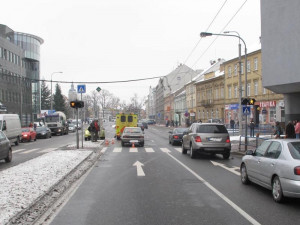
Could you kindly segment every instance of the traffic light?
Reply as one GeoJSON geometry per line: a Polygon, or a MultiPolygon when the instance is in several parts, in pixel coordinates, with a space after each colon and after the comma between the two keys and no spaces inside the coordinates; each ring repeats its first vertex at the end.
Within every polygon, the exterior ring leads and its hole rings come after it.
{"type": "Polygon", "coordinates": [[[252,105],[254,105],[256,101],[253,97],[252,99],[249,100],[249,104],[252,105]]]}
{"type": "Polygon", "coordinates": [[[71,109],[72,108],[77,108],[75,109],[79,108],[83,108],[84,106],[84,102],[82,101],[71,101],[70,104],[71,109]]]}
{"type": "Polygon", "coordinates": [[[241,105],[248,105],[249,103],[249,99],[247,98],[242,98],[241,101],[241,105]]]}

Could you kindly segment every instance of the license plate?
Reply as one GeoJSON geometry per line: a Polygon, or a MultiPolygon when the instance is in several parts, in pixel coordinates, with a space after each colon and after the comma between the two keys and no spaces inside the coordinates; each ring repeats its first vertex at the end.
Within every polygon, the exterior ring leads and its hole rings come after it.
{"type": "Polygon", "coordinates": [[[208,141],[217,142],[221,142],[222,140],[222,138],[208,138],[207,137],[208,141]]]}
{"type": "Polygon", "coordinates": [[[130,140],[130,143],[138,143],[138,140],[130,140]]]}

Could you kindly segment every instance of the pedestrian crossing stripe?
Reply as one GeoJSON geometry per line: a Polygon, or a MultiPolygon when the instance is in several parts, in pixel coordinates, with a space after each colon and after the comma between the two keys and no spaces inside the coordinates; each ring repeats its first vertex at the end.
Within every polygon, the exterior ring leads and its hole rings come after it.
{"type": "Polygon", "coordinates": [[[122,148],[117,147],[115,148],[114,148],[113,152],[117,152],[118,153],[122,151],[122,148]]]}
{"type": "Polygon", "coordinates": [[[41,149],[37,148],[36,149],[32,149],[27,151],[22,152],[19,154],[27,154],[41,149]]]}
{"type": "Polygon", "coordinates": [[[155,151],[151,148],[145,148],[145,151],[149,153],[151,153],[155,151]]]}
{"type": "Polygon", "coordinates": [[[138,152],[138,149],[136,148],[131,148],[130,147],[129,152],[138,152]]]}
{"type": "Polygon", "coordinates": [[[52,151],[58,148],[48,148],[46,149],[36,148],[34,149],[27,150],[25,149],[20,149],[13,151],[13,154],[17,153],[22,154],[26,154],[38,151],[38,153],[47,153],[52,151]],[[40,150],[42,151],[39,151],[40,150]]]}
{"type": "Polygon", "coordinates": [[[182,148],[174,148],[175,150],[181,153],[182,152],[182,148]]]}

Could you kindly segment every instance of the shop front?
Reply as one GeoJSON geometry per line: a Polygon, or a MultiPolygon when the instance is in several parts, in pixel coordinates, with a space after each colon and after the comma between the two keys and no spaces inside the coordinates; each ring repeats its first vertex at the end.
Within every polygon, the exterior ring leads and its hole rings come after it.
{"type": "Polygon", "coordinates": [[[228,124],[229,124],[231,119],[235,121],[236,124],[238,121],[239,105],[240,104],[228,104],[230,105],[225,105],[225,123],[228,124]]]}

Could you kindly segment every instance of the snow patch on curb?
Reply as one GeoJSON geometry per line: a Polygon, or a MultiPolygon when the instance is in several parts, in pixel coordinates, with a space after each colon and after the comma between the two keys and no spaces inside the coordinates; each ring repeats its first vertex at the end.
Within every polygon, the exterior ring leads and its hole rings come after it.
{"type": "Polygon", "coordinates": [[[8,169],[0,172],[0,224],[7,224],[11,218],[25,209],[29,207],[37,200],[50,190],[52,186],[58,182],[66,175],[70,172],[92,153],[92,151],[82,150],[58,150],[46,154],[8,169]]]}

